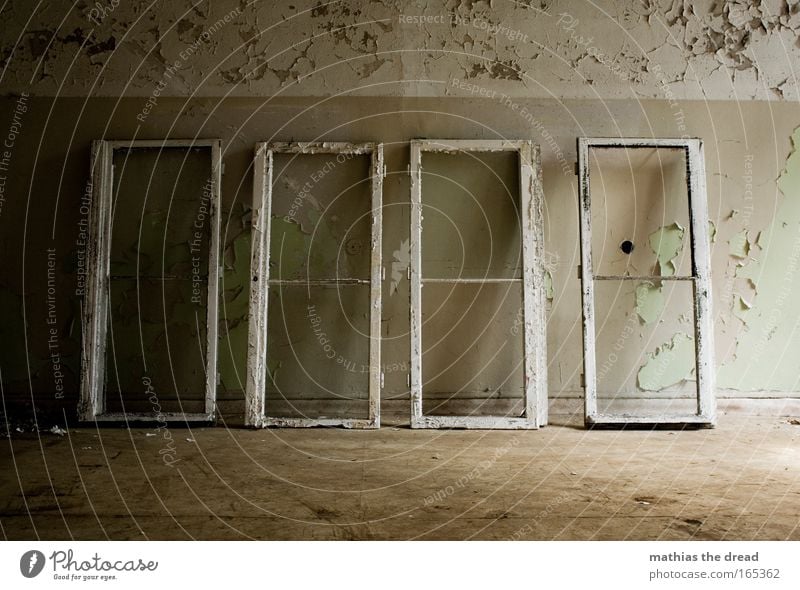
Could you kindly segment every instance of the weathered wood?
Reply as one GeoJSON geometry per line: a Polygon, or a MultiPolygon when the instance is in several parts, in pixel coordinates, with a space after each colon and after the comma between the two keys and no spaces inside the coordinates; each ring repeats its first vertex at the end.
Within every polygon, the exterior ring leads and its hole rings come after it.
{"type": "Polygon", "coordinates": [[[300,279],[296,280],[274,279],[270,279],[267,283],[271,286],[326,286],[349,285],[370,285],[372,281],[368,280],[346,278],[341,279],[314,279],[306,280],[300,279]]]}
{"type": "Polygon", "coordinates": [[[716,422],[715,370],[713,359],[714,353],[714,340],[713,317],[711,307],[711,270],[705,170],[702,141],[698,139],[687,140],[691,236],[691,245],[693,273],[696,279],[694,285],[694,302],[696,371],[698,394],[697,415],[712,425],[716,422]]]}
{"type": "Polygon", "coordinates": [[[220,140],[214,140],[209,143],[212,151],[212,185],[209,222],[211,227],[210,246],[207,288],[207,325],[206,376],[205,408],[206,420],[215,420],[216,410],[216,393],[218,378],[217,364],[219,291],[220,271],[221,186],[223,165],[222,160],[222,148],[220,140]]]}
{"type": "Polygon", "coordinates": [[[578,162],[582,300],[584,379],[584,416],[586,425],[665,424],[700,424],[714,426],[716,418],[716,406],[714,390],[713,349],[713,331],[710,303],[710,259],[705,171],[702,150],[702,141],[698,139],[646,138],[579,138],[577,142],[578,162]],[[594,319],[594,283],[598,280],[626,280],[693,281],[694,322],[697,386],[697,414],[658,414],[648,415],[599,413],[597,405],[595,324],[594,319]],[[589,148],[680,148],[685,151],[687,160],[692,269],[692,276],[594,276],[591,251],[591,203],[589,169],[589,148]]]}
{"type": "Polygon", "coordinates": [[[90,217],[90,237],[88,249],[87,290],[83,308],[83,333],[80,396],[78,408],[79,418],[84,421],[101,421],[153,420],[151,414],[105,413],[105,383],[110,267],[111,221],[113,198],[113,154],[115,149],[176,148],[210,148],[212,156],[212,185],[209,220],[211,229],[208,277],[207,346],[205,367],[206,379],[204,399],[205,413],[171,413],[161,414],[166,421],[213,421],[215,417],[217,371],[217,329],[219,282],[219,251],[221,175],[222,168],[221,139],[167,139],[161,140],[99,140],[93,142],[91,162],[92,194],[90,217]]]}
{"type": "Polygon", "coordinates": [[[99,422],[164,422],[214,422],[215,416],[210,416],[205,412],[162,412],[158,413],[154,412],[150,413],[134,412],[108,412],[95,416],[92,420],[99,422]]]}
{"type": "Polygon", "coordinates": [[[411,358],[410,387],[412,428],[535,429],[547,423],[547,398],[544,269],[542,206],[543,200],[539,147],[527,140],[416,140],[411,142],[410,172],[411,176],[410,281],[410,324],[411,358]],[[423,415],[422,348],[422,288],[424,283],[484,284],[522,282],[523,286],[524,380],[524,414],[519,417],[497,416],[443,416],[423,415]],[[462,279],[422,278],[421,248],[422,222],[422,153],[496,152],[511,151],[518,153],[520,170],[519,180],[523,267],[523,279],[462,279]]]}
{"type": "MultiPolygon", "coordinates": [[[[362,426],[366,428],[380,428],[380,401],[383,384],[383,376],[381,359],[382,282],[383,278],[382,243],[382,206],[383,180],[386,174],[382,144],[365,144],[364,149],[368,149],[371,154],[371,209],[371,271],[370,310],[370,338],[369,363],[370,367],[369,382],[369,424],[362,426]]],[[[362,427],[359,422],[354,422],[351,427],[356,428],[362,427]]]]}
{"type": "Polygon", "coordinates": [[[417,428],[423,416],[422,411],[422,374],[421,370],[422,350],[422,328],[421,315],[422,311],[421,248],[421,226],[422,222],[421,187],[421,157],[424,141],[412,141],[410,145],[410,253],[409,269],[410,289],[410,376],[411,428],[417,428]]]}
{"type": "Polygon", "coordinates": [[[594,137],[592,138],[578,138],[578,142],[588,142],[587,147],[602,148],[634,148],[638,147],[645,148],[677,148],[686,149],[691,142],[700,141],[696,139],[672,138],[624,138],[602,137],[594,137]]]}
{"type": "Polygon", "coordinates": [[[265,417],[261,426],[266,427],[299,428],[328,427],[334,427],[350,429],[373,429],[377,427],[373,418],[365,419],[341,418],[289,418],[265,417]]]}
{"type": "Polygon", "coordinates": [[[442,416],[424,415],[414,419],[411,424],[411,428],[420,429],[487,429],[510,430],[528,430],[536,427],[531,419],[527,417],[483,416],[442,416]]]}
{"type": "Polygon", "coordinates": [[[380,341],[382,270],[382,183],[385,172],[382,145],[370,143],[326,142],[276,142],[256,144],[254,170],[253,234],[251,261],[251,283],[245,424],[254,427],[315,427],[319,426],[367,429],[380,428],[380,399],[382,384],[380,341]],[[281,418],[269,416],[269,402],[266,398],[268,331],[268,290],[270,286],[329,286],[370,284],[370,343],[369,352],[368,419],[340,418],[281,418]],[[324,154],[370,155],[371,205],[371,256],[370,279],[333,278],[301,280],[269,279],[269,272],[273,157],[276,153],[301,155],[324,154]]]}
{"type": "Polygon", "coordinates": [[[482,279],[474,278],[421,278],[422,284],[429,283],[464,284],[480,284],[503,283],[522,283],[524,279],[518,278],[486,278],[482,279]]]}
{"type": "Polygon", "coordinates": [[[265,143],[260,143],[255,146],[254,161],[251,255],[251,269],[247,369],[245,400],[245,422],[247,426],[260,427],[264,425],[265,393],[264,385],[267,374],[266,349],[267,337],[267,289],[262,285],[269,284],[269,251],[272,172],[272,154],[265,143]]]}
{"type": "Polygon", "coordinates": [[[89,421],[102,414],[104,409],[103,374],[106,344],[105,339],[107,294],[105,290],[106,283],[104,269],[108,267],[104,262],[107,258],[106,251],[109,242],[106,220],[110,209],[108,203],[103,197],[103,191],[108,192],[111,172],[110,161],[111,151],[107,141],[92,141],[92,147],[90,171],[92,184],[90,210],[90,233],[87,256],[88,263],[86,283],[87,287],[82,309],[82,360],[80,394],[78,413],[80,420],[89,421]]]}
{"type": "Polygon", "coordinates": [[[268,148],[272,153],[295,154],[313,155],[314,154],[338,154],[369,155],[374,153],[376,144],[371,143],[329,142],[270,142],[268,148]]]}
{"type": "Polygon", "coordinates": [[[544,262],[545,258],[544,237],[544,195],[540,147],[530,141],[530,164],[532,168],[528,191],[531,195],[530,212],[523,220],[530,226],[529,237],[533,242],[533,256],[528,255],[525,267],[527,273],[525,285],[533,285],[535,292],[530,294],[535,303],[533,322],[529,331],[525,331],[530,340],[530,348],[526,348],[526,357],[534,356],[536,363],[536,370],[534,378],[536,386],[536,405],[535,412],[538,428],[548,423],[549,402],[548,397],[547,354],[546,315],[547,305],[544,262]]]}
{"type": "Polygon", "coordinates": [[[425,140],[421,139],[413,141],[419,148],[422,152],[439,153],[480,152],[488,153],[508,151],[519,152],[522,146],[527,140],[472,140],[450,139],[425,140]]]}
{"type": "Polygon", "coordinates": [[[692,425],[702,425],[713,426],[713,422],[709,421],[707,417],[699,414],[688,414],[666,413],[657,415],[624,413],[616,414],[598,413],[586,418],[586,426],[601,425],[615,425],[622,426],[635,424],[640,425],[670,424],[679,425],[683,424],[692,425]]]}
{"type": "Polygon", "coordinates": [[[536,174],[534,167],[534,157],[530,142],[522,142],[519,148],[519,184],[523,261],[523,333],[525,418],[530,422],[530,427],[538,426],[538,378],[542,367],[536,356],[538,344],[542,341],[536,331],[544,329],[538,320],[539,296],[540,283],[544,276],[538,276],[536,266],[541,259],[538,250],[538,243],[540,236],[535,235],[536,221],[540,216],[536,201],[538,197],[534,181],[536,174]]]}
{"type": "Polygon", "coordinates": [[[580,216],[579,225],[581,249],[581,269],[582,316],[583,358],[584,373],[582,378],[584,389],[584,408],[585,420],[587,424],[597,416],[596,364],[595,351],[594,300],[593,270],[591,252],[592,239],[591,234],[591,199],[589,189],[588,145],[584,139],[579,139],[577,143],[579,187],[579,210],[580,216]]]}
{"type": "Polygon", "coordinates": [[[599,281],[603,280],[608,281],[623,281],[627,280],[640,281],[696,281],[696,276],[664,275],[647,275],[643,276],[623,275],[598,275],[593,277],[594,281],[599,281]]]}

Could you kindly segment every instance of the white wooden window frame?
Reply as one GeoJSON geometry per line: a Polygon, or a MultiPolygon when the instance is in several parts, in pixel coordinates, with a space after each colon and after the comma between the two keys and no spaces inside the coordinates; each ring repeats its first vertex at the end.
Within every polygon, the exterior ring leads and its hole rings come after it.
{"type": "Polygon", "coordinates": [[[710,258],[706,183],[702,139],[596,138],[577,138],[580,214],[581,262],[584,375],[584,410],[586,426],[605,425],[659,424],[713,426],[716,421],[715,381],[713,355],[713,332],[711,304],[710,258]],[[654,280],[687,280],[693,284],[694,323],[697,390],[697,408],[694,414],[670,413],[655,414],[633,413],[599,413],[597,401],[594,282],[600,280],[654,280]],[[685,150],[687,166],[687,184],[690,226],[691,275],[647,277],[631,276],[598,276],[594,274],[591,247],[591,191],[589,173],[589,151],[593,148],[679,148],[685,150]]]}
{"type": "Polygon", "coordinates": [[[512,429],[534,429],[546,425],[548,408],[547,382],[543,228],[542,212],[543,196],[539,146],[528,140],[413,140],[411,144],[411,217],[410,240],[411,247],[410,266],[410,374],[411,428],[512,429]],[[517,152],[519,159],[519,179],[523,276],[519,279],[452,279],[447,282],[462,283],[521,282],[523,287],[523,319],[524,353],[523,363],[524,411],[522,416],[462,415],[447,416],[423,414],[422,348],[422,288],[426,281],[442,282],[434,278],[422,277],[422,153],[457,153],[517,152]]]}
{"type": "Polygon", "coordinates": [[[382,144],[338,142],[263,142],[256,144],[254,159],[254,198],[252,224],[252,243],[250,311],[246,395],[245,424],[252,427],[339,427],[357,429],[375,429],[380,427],[380,397],[383,379],[381,367],[381,336],[382,226],[382,190],[385,173],[382,144]],[[324,285],[362,283],[357,279],[329,279],[306,281],[271,280],[269,273],[273,154],[311,155],[315,154],[368,155],[371,159],[370,173],[371,189],[371,235],[370,292],[370,328],[368,406],[368,418],[354,418],[272,417],[268,415],[268,403],[266,392],[268,334],[268,290],[269,286],[289,283],[324,285]]]}
{"type": "Polygon", "coordinates": [[[178,422],[210,422],[215,421],[217,373],[217,331],[219,280],[220,193],[222,168],[221,163],[221,139],[176,139],[172,140],[93,140],[91,157],[92,197],[90,220],[90,241],[88,248],[87,290],[84,304],[82,362],[80,396],[78,413],[81,420],[103,422],[153,421],[178,422]],[[213,180],[209,218],[210,232],[208,280],[207,333],[205,401],[203,412],[166,412],[161,414],[130,412],[106,412],[105,379],[106,366],[107,324],[109,301],[111,226],[114,175],[113,156],[115,150],[139,148],[169,149],[176,148],[210,148],[212,161],[211,176],[213,180]]]}

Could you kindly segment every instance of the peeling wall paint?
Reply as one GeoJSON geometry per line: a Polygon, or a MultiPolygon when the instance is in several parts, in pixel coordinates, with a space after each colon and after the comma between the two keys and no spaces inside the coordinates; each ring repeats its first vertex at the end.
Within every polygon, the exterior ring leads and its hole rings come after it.
{"type": "Polygon", "coordinates": [[[730,255],[737,258],[745,259],[749,256],[751,246],[748,237],[747,231],[743,230],[737,234],[730,240],[728,241],[730,248],[730,255]]]}
{"type": "Polygon", "coordinates": [[[491,153],[464,154],[425,153],[422,158],[423,174],[422,277],[427,278],[522,278],[522,261],[518,164],[516,154],[508,152],[491,153]]]}
{"type": "Polygon", "coordinates": [[[783,198],[777,208],[773,219],[761,232],[757,240],[758,248],[755,253],[741,231],[735,236],[749,246],[732,250],[730,254],[738,259],[747,257],[737,269],[737,276],[744,278],[752,284],[752,302],[738,296],[734,299],[734,314],[742,320],[743,328],[737,333],[735,348],[724,360],[718,374],[718,382],[721,387],[742,390],[774,389],[781,391],[793,391],[799,388],[796,359],[800,356],[800,335],[795,328],[797,311],[796,295],[800,290],[800,172],[800,127],[792,135],[794,150],[789,156],[777,180],[777,186],[783,198]]]}
{"type": "Polygon", "coordinates": [[[32,17],[28,3],[11,3],[4,7],[0,47],[0,66],[13,62],[2,83],[12,92],[31,89],[37,94],[116,96],[179,96],[193,92],[203,96],[264,96],[280,92],[289,96],[319,96],[347,92],[370,95],[421,96],[441,95],[482,96],[495,92],[514,97],[617,98],[641,98],[798,100],[791,65],[800,57],[795,41],[800,27],[798,4],[777,1],[685,2],[676,0],[576,3],[563,0],[536,2],[439,0],[435,2],[380,0],[366,2],[299,0],[290,4],[248,3],[237,0],[159,4],[136,0],[100,10],[102,3],[51,3],[40,7],[32,17]],[[74,61],[69,78],[61,77],[74,61]]]}
{"type": "MultiPolygon", "coordinates": [[[[402,399],[407,393],[407,308],[408,140],[415,137],[530,138],[542,145],[546,206],[546,248],[556,262],[548,267],[550,396],[578,395],[580,384],[579,290],[576,281],[575,136],[698,136],[705,139],[709,204],[715,236],[713,270],[720,395],[797,392],[797,339],[791,332],[800,312],[792,303],[798,226],[796,160],[783,130],[798,126],[791,64],[797,63],[798,7],[781,3],[622,3],[400,2],[385,0],[366,3],[308,1],[284,5],[232,2],[174,2],[145,11],[143,2],[124,3],[94,23],[91,3],[47,4],[30,19],[30,6],[17,2],[3,6],[0,57],[3,66],[0,132],[12,121],[19,93],[32,93],[0,208],[0,247],[6,252],[27,251],[27,259],[4,259],[2,340],[29,343],[29,355],[6,349],[1,362],[7,398],[29,399],[31,390],[52,406],[54,382],[46,335],[47,248],[55,247],[57,328],[66,394],[63,408],[73,411],[80,354],[78,275],[80,203],[86,188],[89,141],[104,137],[222,137],[226,167],[223,190],[224,278],[220,327],[221,405],[236,408],[241,399],[247,307],[250,177],[253,143],[267,139],[385,140],[387,144],[384,239],[387,275],[384,297],[385,398],[402,399]],[[749,244],[744,256],[732,255],[730,242],[743,235],[749,244]],[[440,16],[443,22],[413,22],[400,16],[440,16]]],[[[610,339],[610,351],[628,321],[638,331],[625,346],[652,351],[690,324],[674,312],[666,286],[661,291],[625,292],[620,329],[610,339]]],[[[335,263],[356,272],[354,253],[333,260],[329,252],[347,241],[341,228],[312,204],[283,229],[298,247],[318,225],[319,258],[311,260],[315,270],[335,263]]],[[[610,261],[624,266],[636,255],[647,255],[637,270],[652,269],[651,233],[674,222],[688,229],[680,214],[653,209],[632,237],[619,232],[605,245],[610,261]],[[618,244],[628,238],[637,244],[633,257],[621,255],[618,244]]],[[[660,236],[656,258],[680,274],[687,247],[675,258],[660,236]]],[[[180,250],[165,251],[168,269],[181,270],[180,250]]],[[[293,369],[274,358],[269,365],[279,381],[293,369]]],[[[158,215],[144,221],[158,225],[158,215]]]]}
{"type": "Polygon", "coordinates": [[[114,175],[111,243],[109,252],[108,339],[106,358],[106,406],[109,411],[150,412],[154,404],[143,395],[142,381],[146,380],[153,386],[161,411],[202,411],[205,400],[205,375],[207,288],[210,226],[207,194],[212,167],[210,149],[137,148],[130,150],[113,150],[114,175]]]}
{"type": "Polygon", "coordinates": [[[661,316],[665,303],[661,285],[650,281],[646,281],[638,284],[635,291],[636,305],[636,312],[642,324],[649,324],[658,320],[661,316]]]}
{"type": "MultiPolygon", "coordinates": [[[[694,328],[690,310],[692,298],[692,286],[691,282],[670,280],[656,281],[604,280],[595,282],[595,333],[598,402],[608,404],[609,410],[617,399],[645,399],[649,397],[648,391],[657,391],[669,396],[682,396],[691,390],[681,380],[665,384],[654,389],[643,388],[637,376],[643,368],[652,364],[652,356],[657,349],[672,341],[676,333],[693,333],[694,328]]],[[[652,372],[652,367],[644,372],[652,372]]]]}
{"type": "Polygon", "coordinates": [[[683,244],[685,229],[677,223],[673,223],[661,228],[649,236],[649,244],[652,251],[656,254],[658,265],[656,273],[665,276],[671,276],[675,275],[676,271],[675,259],[681,255],[683,248],[683,244]]]}
{"type": "Polygon", "coordinates": [[[277,153],[275,157],[275,177],[273,182],[270,269],[272,279],[368,278],[370,259],[370,216],[369,157],[364,155],[346,157],[329,154],[307,154],[300,156],[277,153]]]}
{"type": "Polygon", "coordinates": [[[592,251],[594,271],[596,275],[617,276],[629,275],[640,276],[690,274],[688,248],[682,248],[683,231],[689,224],[685,152],[672,148],[647,148],[621,149],[597,147],[592,149],[589,167],[592,198],[592,251]],[[622,247],[626,243],[630,246],[627,250],[622,247]]]}
{"type": "MultiPolygon", "coordinates": [[[[32,102],[15,148],[13,178],[9,175],[0,212],[0,246],[7,252],[28,251],[28,260],[4,260],[2,332],[5,342],[24,341],[23,308],[28,318],[30,351],[25,363],[17,350],[5,351],[2,366],[7,395],[43,391],[50,400],[53,378],[46,340],[36,322],[47,316],[44,251],[54,245],[57,268],[57,328],[66,390],[75,392],[80,345],[76,268],[80,196],[84,193],[88,141],[102,137],[219,136],[225,140],[225,265],[220,332],[221,400],[240,398],[247,298],[249,228],[240,221],[251,201],[248,167],[254,142],[275,137],[286,140],[317,138],[387,140],[385,243],[387,273],[384,318],[387,396],[403,397],[405,390],[407,291],[403,245],[407,239],[407,139],[414,137],[530,137],[543,146],[547,248],[558,260],[545,277],[550,307],[551,395],[580,391],[580,339],[576,327],[578,303],[574,264],[576,248],[573,163],[575,135],[695,135],[705,138],[711,215],[717,240],[713,266],[720,386],[726,390],[796,392],[797,342],[790,329],[800,313],[785,293],[795,262],[794,157],[783,164],[790,145],[780,130],[796,127],[794,68],[800,54],[795,42],[800,26],[798,4],[778,2],[567,2],[455,1],[294,2],[287,4],[220,2],[125,2],[101,14],[93,3],[31,5],[17,1],[3,5],[0,50],[3,127],[12,120],[17,95],[78,97],[74,103],[60,101],[48,123],[49,101],[32,102]],[[31,193],[39,204],[26,213],[25,198],[31,193]],[[63,138],[75,136],[66,156],[63,138]],[[772,100],[769,108],[748,99],[772,100]],[[33,153],[43,156],[35,170],[33,153]],[[783,194],[775,194],[779,175],[783,194]]],[[[648,350],[688,327],[675,318],[666,286],[624,294],[624,319],[654,331],[648,350]]],[[[319,224],[311,266],[318,270],[335,263],[355,273],[354,253],[333,260],[330,252],[348,239],[311,204],[283,232],[299,246],[319,224]]],[[[681,216],[655,209],[633,236],[615,233],[607,246],[608,260],[620,265],[646,253],[637,270],[650,271],[650,233],[673,222],[689,227],[681,216]],[[623,239],[632,239],[637,247],[632,258],[618,252],[623,239]]],[[[672,257],[659,237],[658,262],[681,273],[682,256],[672,257]]],[[[165,251],[167,268],[177,272],[182,264],[180,248],[165,251]]],[[[146,227],[158,227],[159,217],[148,215],[146,227]]]]}
{"type": "Polygon", "coordinates": [[[550,302],[552,302],[555,296],[553,282],[552,274],[549,270],[545,270],[544,277],[545,298],[550,302]]]}
{"type": "Polygon", "coordinates": [[[218,365],[221,390],[218,396],[243,391],[246,380],[247,336],[248,330],[251,235],[249,231],[242,231],[226,244],[223,256],[224,273],[222,279],[220,309],[221,325],[219,334],[218,365]]]}
{"type": "Polygon", "coordinates": [[[324,147],[301,154],[276,151],[271,155],[272,184],[269,196],[270,224],[270,244],[266,356],[267,370],[261,387],[266,394],[266,412],[271,419],[305,419],[312,416],[364,420],[370,417],[370,378],[378,372],[370,370],[370,285],[372,250],[372,184],[370,175],[372,155],[359,151],[328,152],[324,147]]]}
{"type": "Polygon", "coordinates": [[[752,304],[744,299],[740,294],[736,299],[736,303],[734,305],[733,314],[746,324],[747,322],[747,316],[749,311],[752,307],[752,304]]]}
{"type": "MultiPolygon", "coordinates": [[[[761,133],[778,146],[775,157],[763,153],[752,170],[752,207],[739,172],[729,164],[743,161],[749,152],[732,128],[728,140],[706,141],[711,216],[718,227],[713,262],[717,354],[720,364],[720,395],[789,394],[796,390],[791,327],[800,314],[786,294],[782,278],[792,267],[794,238],[800,214],[793,205],[796,156],[784,160],[791,149],[787,137],[770,135],[770,120],[789,127],[797,116],[792,105],[714,103],[715,120],[707,120],[708,104],[684,105],[694,118],[693,131],[713,139],[713,128],[722,129],[742,108],[750,135],[761,133]],[[753,238],[749,260],[730,257],[728,241],[745,228],[753,238]],[[743,320],[732,313],[739,296],[752,306],[743,320]],[[787,178],[780,181],[785,194],[779,192],[775,182],[784,167],[787,178]],[[730,219],[731,208],[740,212],[730,219]]],[[[224,278],[219,331],[220,404],[223,411],[237,412],[241,405],[245,358],[246,290],[242,288],[249,278],[249,220],[252,144],[285,125],[287,118],[310,108],[312,114],[293,123],[282,137],[315,137],[321,130],[348,122],[352,127],[334,139],[395,137],[398,143],[388,146],[385,198],[384,364],[386,375],[385,399],[402,400],[406,394],[408,293],[406,270],[408,228],[407,139],[424,133],[444,137],[482,134],[483,123],[509,136],[521,133],[514,113],[485,107],[485,102],[454,99],[446,104],[449,115],[422,120],[413,111],[442,109],[435,99],[397,102],[345,99],[320,107],[327,117],[318,117],[310,103],[291,99],[275,105],[254,124],[235,131],[229,127],[245,113],[255,112],[262,103],[236,100],[221,105],[217,113],[203,118],[207,135],[220,135],[225,143],[223,189],[224,278]],[[353,114],[370,117],[353,124],[353,114]]],[[[30,388],[53,406],[53,377],[43,325],[46,317],[46,249],[56,247],[58,331],[65,392],[64,411],[74,411],[80,346],[76,264],[81,216],[79,206],[87,178],[89,141],[101,136],[108,120],[119,137],[134,136],[139,99],[94,100],[89,105],[96,118],[80,117],[83,101],[67,99],[56,103],[62,117],[44,126],[51,104],[45,99],[33,99],[29,113],[30,125],[16,143],[14,176],[7,179],[0,219],[0,247],[17,252],[26,239],[29,259],[6,258],[3,280],[6,297],[2,327],[5,342],[25,341],[22,305],[29,319],[29,372],[22,353],[6,352],[3,358],[4,390],[8,400],[30,398],[30,388]],[[44,158],[64,165],[64,174],[30,173],[40,137],[44,137],[44,158]],[[27,191],[49,205],[30,208],[27,238],[23,234],[27,191]],[[78,120],[74,151],[65,157],[59,138],[70,135],[78,120]],[[55,217],[56,242],[49,240],[55,217]],[[54,206],[60,182],[61,201],[54,206]],[[25,275],[25,296],[20,282],[25,275]]],[[[580,395],[579,289],[574,266],[577,244],[574,176],[564,176],[554,151],[543,147],[546,208],[545,231],[553,298],[548,317],[550,397],[580,395]]],[[[691,310],[673,303],[685,295],[671,295],[663,285],[664,312],[651,324],[643,324],[636,308],[634,285],[616,301],[627,314],[610,334],[605,348],[619,356],[614,347],[626,327],[634,331],[625,342],[626,349],[651,351],[676,333],[690,331],[691,310]]],[[[582,126],[596,135],[606,134],[618,121],[629,120],[631,135],[648,121],[663,121],[656,133],[670,134],[669,104],[653,102],[592,105],[568,102],[567,110],[580,116],[582,126]],[[646,109],[637,120],[630,113],[642,106],[646,109]]],[[[557,104],[529,102],[527,108],[560,132],[556,139],[567,154],[575,132],[561,123],[563,115],[557,104]]],[[[156,138],[185,104],[176,100],[169,105],[170,116],[153,115],[143,133],[156,138]]],[[[639,394],[635,376],[644,360],[632,355],[632,382],[611,371],[603,383],[626,384],[626,390],[639,394]]],[[[196,134],[197,119],[181,116],[174,132],[177,138],[196,134]]],[[[212,106],[201,101],[191,103],[192,112],[211,112],[212,106]]],[[[274,359],[269,368],[281,374],[286,367],[274,359]]],[[[653,258],[646,236],[640,248],[653,258]]],[[[1,102],[13,112],[14,98],[1,102]]],[[[295,223],[291,231],[305,235],[295,223]]],[[[598,358],[599,369],[609,359],[598,358]]]]}
{"type": "Polygon", "coordinates": [[[676,333],[672,340],[658,347],[653,354],[648,354],[648,361],[639,369],[637,378],[639,387],[644,390],[651,391],[659,391],[687,380],[691,379],[695,364],[695,350],[693,338],[685,333],[676,333]]]}

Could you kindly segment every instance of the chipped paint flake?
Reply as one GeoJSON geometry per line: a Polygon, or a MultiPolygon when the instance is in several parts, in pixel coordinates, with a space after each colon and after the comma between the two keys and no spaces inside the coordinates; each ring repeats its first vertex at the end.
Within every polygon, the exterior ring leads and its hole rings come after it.
{"type": "Polygon", "coordinates": [[[638,373],[638,384],[641,389],[648,391],[660,391],[683,382],[692,378],[695,365],[695,349],[693,339],[687,334],[680,332],[674,335],[672,340],[658,347],[654,353],[648,355],[648,360],[640,369],[638,373]]]}
{"type": "Polygon", "coordinates": [[[635,297],[636,305],[635,309],[641,324],[646,325],[653,323],[659,319],[664,309],[665,301],[663,293],[663,286],[659,283],[648,281],[637,284],[635,292],[635,297]]]}
{"type": "Polygon", "coordinates": [[[748,239],[746,230],[742,230],[742,231],[733,236],[728,242],[729,244],[729,252],[731,256],[740,259],[746,259],[750,253],[751,245],[750,241],[748,239]]]}
{"type": "Polygon", "coordinates": [[[737,272],[737,277],[749,278],[758,293],[750,302],[742,299],[735,302],[734,314],[744,322],[745,328],[737,338],[736,351],[718,370],[718,382],[720,387],[745,391],[797,391],[797,363],[777,362],[777,359],[796,358],[800,355],[800,335],[795,328],[796,306],[792,294],[800,291],[800,200],[800,128],[794,130],[792,138],[794,147],[777,182],[783,198],[770,224],[756,239],[764,254],[756,260],[751,258],[737,272]]]}
{"type": "Polygon", "coordinates": [[[545,270],[544,275],[544,282],[545,296],[547,301],[552,302],[554,298],[554,291],[552,274],[549,270],[545,270]]]}
{"type": "MultiPolygon", "coordinates": [[[[422,96],[438,86],[429,82],[457,78],[468,83],[462,88],[448,85],[446,92],[471,93],[473,84],[493,86],[509,96],[584,98],[624,98],[633,84],[639,97],[663,99],[665,87],[675,100],[797,99],[792,67],[800,58],[796,40],[800,25],[796,6],[773,3],[688,3],[675,0],[643,3],[627,0],[611,4],[611,13],[601,17],[592,3],[570,3],[558,8],[549,2],[447,2],[410,4],[393,1],[301,3],[287,7],[286,3],[204,3],[189,12],[176,3],[115,2],[78,3],[75,10],[64,11],[59,3],[48,3],[34,10],[22,3],[5,12],[0,42],[0,64],[17,63],[42,71],[34,80],[23,66],[5,69],[4,86],[11,92],[28,90],[81,96],[98,79],[97,91],[108,96],[151,94],[154,72],[161,73],[165,87],[162,96],[176,96],[200,86],[211,96],[233,92],[238,95],[265,96],[287,89],[317,96],[347,92],[376,93],[384,82],[404,81],[422,96]],[[136,56],[146,56],[144,67],[136,67],[136,56]]],[[[404,83],[395,92],[409,92],[404,83]]]]}
{"type": "Polygon", "coordinates": [[[735,298],[733,309],[733,315],[742,320],[746,325],[748,314],[752,307],[752,304],[746,300],[740,295],[735,298]]]}
{"type": "Polygon", "coordinates": [[[656,274],[667,276],[673,276],[677,270],[674,261],[682,252],[685,229],[679,224],[675,222],[658,229],[649,236],[649,244],[653,252],[656,254],[659,268],[656,274]]]}

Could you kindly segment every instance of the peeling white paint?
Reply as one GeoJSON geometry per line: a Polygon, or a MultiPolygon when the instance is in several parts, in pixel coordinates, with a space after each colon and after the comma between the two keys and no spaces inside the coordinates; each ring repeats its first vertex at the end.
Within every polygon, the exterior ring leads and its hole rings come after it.
{"type": "Polygon", "coordinates": [[[646,4],[634,1],[585,3],[454,2],[450,0],[414,4],[393,0],[319,3],[315,0],[298,0],[292,3],[250,3],[228,0],[193,5],[135,0],[120,4],[99,19],[88,5],[51,3],[39,6],[32,15],[30,5],[17,2],[4,10],[4,26],[0,35],[0,61],[16,65],[4,71],[3,85],[10,92],[29,90],[35,95],[58,91],[61,96],[80,96],[90,91],[97,96],[151,96],[155,80],[161,80],[160,96],[180,96],[196,90],[200,95],[267,96],[280,92],[289,95],[321,96],[345,92],[407,96],[473,95],[480,91],[518,97],[607,98],[650,98],[713,100],[718,99],[797,99],[792,65],[800,60],[800,50],[795,42],[800,28],[797,6],[774,2],[687,3],[677,0],[646,4]],[[67,71],[74,58],[69,77],[62,80],[57,72],[67,71]],[[40,70],[32,83],[25,70],[40,70]]]}

